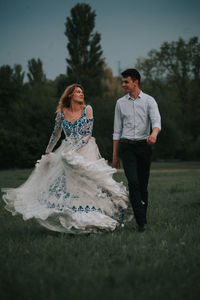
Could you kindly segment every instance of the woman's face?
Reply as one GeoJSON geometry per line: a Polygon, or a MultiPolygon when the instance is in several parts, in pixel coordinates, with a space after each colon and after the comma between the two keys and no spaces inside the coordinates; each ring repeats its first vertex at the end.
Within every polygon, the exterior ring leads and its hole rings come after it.
{"type": "Polygon", "coordinates": [[[72,101],[77,102],[75,103],[79,102],[77,103],[82,104],[84,101],[84,95],[83,91],[80,87],[76,87],[72,95],[71,100],[72,101]]]}

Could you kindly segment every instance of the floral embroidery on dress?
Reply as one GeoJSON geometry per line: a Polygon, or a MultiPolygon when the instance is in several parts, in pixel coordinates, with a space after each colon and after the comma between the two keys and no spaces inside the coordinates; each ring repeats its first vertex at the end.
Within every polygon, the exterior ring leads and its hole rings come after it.
{"type": "Polygon", "coordinates": [[[53,209],[59,211],[63,211],[65,205],[60,203],[56,203],[54,202],[52,203],[45,198],[43,197],[47,195],[44,193],[40,193],[40,195],[38,195],[38,200],[41,205],[47,207],[45,208],[53,209]]]}
{"type": "Polygon", "coordinates": [[[65,135],[65,140],[67,141],[69,140],[73,147],[72,146],[72,151],[76,151],[78,150],[88,142],[90,137],[92,136],[92,132],[94,119],[93,118],[88,118],[86,112],[87,107],[91,107],[89,106],[84,106],[82,114],[80,118],[78,119],[73,123],[72,123],[64,118],[64,112],[62,111],[58,113],[55,120],[55,124],[49,143],[47,147],[46,152],[51,152],[55,146],[61,135],[62,130],[64,131],[65,135]]]}
{"type": "Polygon", "coordinates": [[[67,193],[66,182],[66,178],[64,170],[62,174],[62,175],[57,178],[56,178],[55,182],[52,183],[49,187],[49,193],[50,197],[54,195],[57,199],[60,199],[61,195],[63,195],[63,200],[65,200],[70,197],[70,193],[67,193]]]}
{"type": "Polygon", "coordinates": [[[74,205],[72,208],[73,211],[76,212],[85,212],[83,213],[96,212],[103,213],[101,209],[101,208],[96,209],[93,205],[90,209],[89,205],[88,205],[84,208],[81,206],[80,205],[77,209],[74,205]]]}
{"type": "Polygon", "coordinates": [[[102,187],[98,186],[97,189],[98,187],[98,193],[95,195],[99,198],[103,198],[108,197],[108,198],[112,197],[112,193],[108,190],[102,187]]]}

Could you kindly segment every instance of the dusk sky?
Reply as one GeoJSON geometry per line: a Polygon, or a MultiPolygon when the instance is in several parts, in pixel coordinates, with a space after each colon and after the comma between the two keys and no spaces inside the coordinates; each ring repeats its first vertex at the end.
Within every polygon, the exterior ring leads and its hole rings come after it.
{"type": "Polygon", "coordinates": [[[96,23],[95,30],[101,34],[101,44],[103,51],[103,55],[108,66],[112,68],[114,75],[118,75],[119,63],[122,70],[129,67],[133,67],[136,62],[137,58],[145,57],[151,49],[159,49],[162,43],[166,41],[176,41],[180,37],[186,40],[194,36],[198,36],[200,41],[200,1],[196,0],[184,1],[186,0],[140,0],[136,1],[132,0],[88,0],[84,1],[66,0],[0,0],[0,34],[1,38],[0,57],[0,66],[8,64],[12,67],[16,64],[21,64],[24,71],[27,71],[27,61],[33,58],[38,58],[42,59],[44,71],[48,79],[55,79],[58,75],[66,73],[66,60],[68,53],[66,48],[67,42],[67,38],[64,34],[65,28],[66,17],[70,15],[70,10],[78,3],[88,3],[96,13],[96,23]]]}

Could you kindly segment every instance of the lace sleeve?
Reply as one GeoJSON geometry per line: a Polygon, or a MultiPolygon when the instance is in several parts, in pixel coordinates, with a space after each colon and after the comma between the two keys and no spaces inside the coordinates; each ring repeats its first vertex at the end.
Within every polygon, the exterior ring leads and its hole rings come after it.
{"type": "Polygon", "coordinates": [[[61,113],[57,113],[57,115],[55,121],[55,125],[51,136],[47,147],[45,153],[50,153],[52,151],[55,146],[61,135],[62,130],[61,123],[61,113]]]}
{"type": "Polygon", "coordinates": [[[83,136],[76,145],[72,148],[72,152],[79,150],[82,147],[86,144],[87,144],[89,140],[92,135],[93,125],[94,120],[93,117],[93,111],[91,106],[89,104],[86,108],[86,124],[84,126],[84,130],[83,128],[84,134],[83,136]]]}

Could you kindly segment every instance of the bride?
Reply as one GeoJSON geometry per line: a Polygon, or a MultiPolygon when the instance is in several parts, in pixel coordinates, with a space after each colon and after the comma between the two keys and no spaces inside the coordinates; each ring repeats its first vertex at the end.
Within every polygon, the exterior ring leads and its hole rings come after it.
{"type": "Polygon", "coordinates": [[[132,216],[132,211],[129,204],[128,194],[124,185],[115,181],[112,177],[116,170],[108,165],[106,161],[101,156],[92,134],[93,122],[94,121],[92,107],[84,104],[84,94],[82,86],[78,84],[74,84],[67,87],[60,99],[55,120],[55,126],[46,149],[46,154],[41,157],[32,173],[26,182],[19,187],[14,189],[13,188],[1,189],[4,193],[3,198],[6,204],[6,209],[14,215],[20,213],[25,221],[33,217],[42,225],[51,230],[56,231],[76,234],[103,231],[112,231],[132,216]],[[61,135],[62,129],[65,134],[65,138],[62,142],[61,146],[54,152],[52,152],[61,135]]]}

